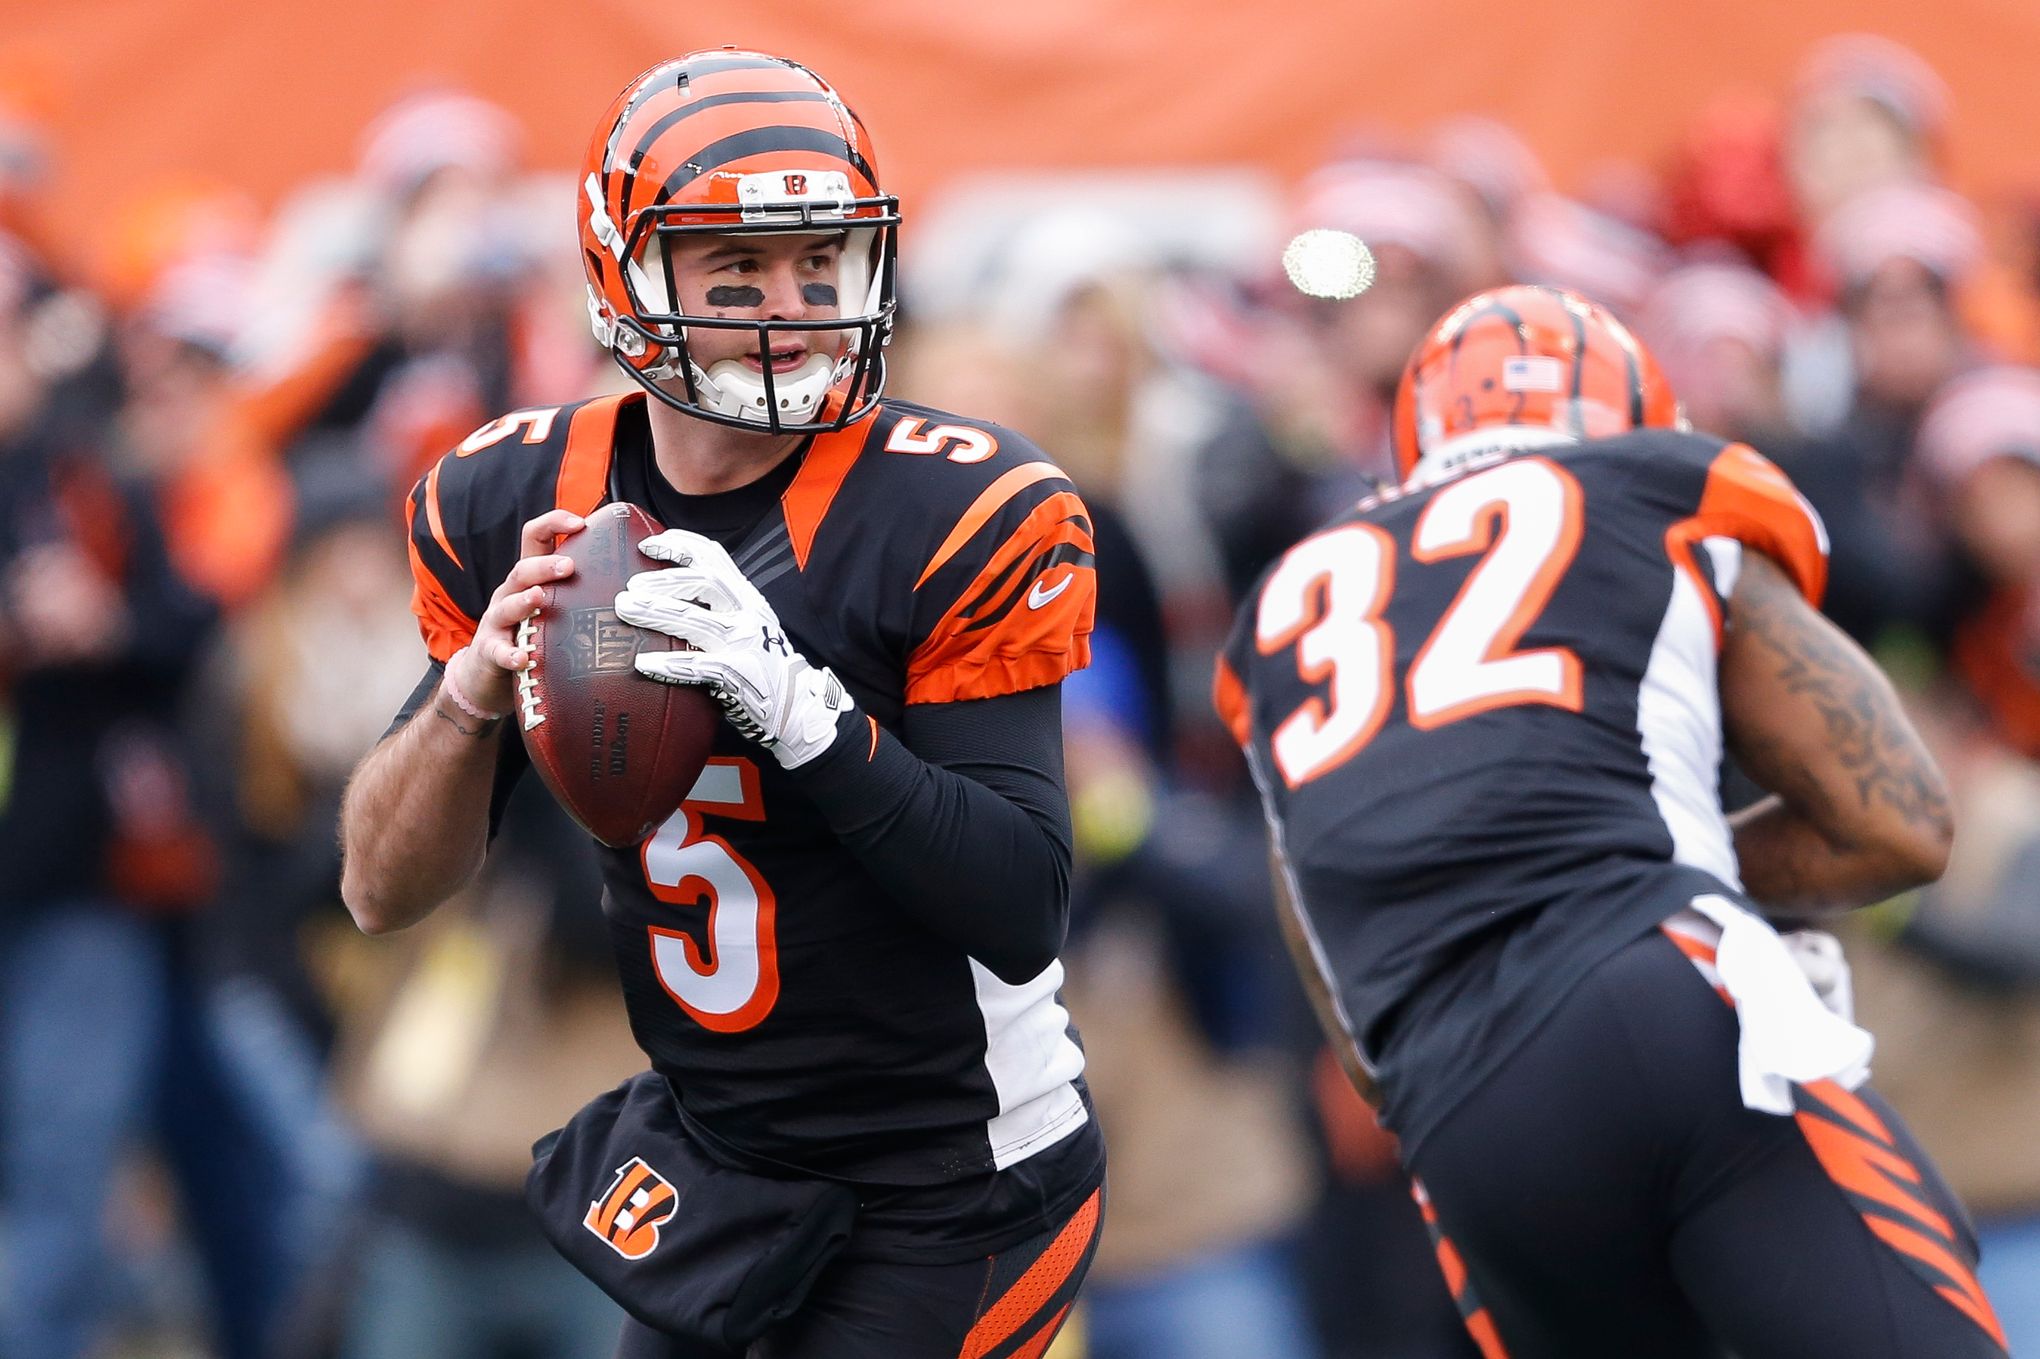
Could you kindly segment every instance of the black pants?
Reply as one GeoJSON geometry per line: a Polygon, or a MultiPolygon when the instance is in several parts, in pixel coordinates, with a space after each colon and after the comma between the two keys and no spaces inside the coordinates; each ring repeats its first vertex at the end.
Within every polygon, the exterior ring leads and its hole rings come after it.
{"type": "Polygon", "coordinates": [[[1735,1013],[1662,934],[1651,932],[1598,967],[1517,1054],[1420,1146],[1413,1160],[1448,1281],[1488,1359],[1715,1359],[1727,1350],[1741,1359],[2004,1359],[1996,1322],[1974,1276],[1975,1239],[1959,1205],[1887,1105],[1866,1090],[1852,1094],[1828,1082],[1800,1089],[1796,1118],[1753,1113],[1739,1102],[1735,1013]]]}
{"type": "MultiPolygon", "coordinates": [[[[1038,1359],[1062,1326],[1097,1248],[1104,1200],[1102,1187],[1065,1221],[998,1254],[957,1264],[923,1265],[850,1259],[837,1261],[824,1271],[798,1314],[751,1346],[750,1359],[1038,1359]]],[[[728,1351],[689,1346],[627,1319],[616,1359],[740,1359],[728,1351]]]]}

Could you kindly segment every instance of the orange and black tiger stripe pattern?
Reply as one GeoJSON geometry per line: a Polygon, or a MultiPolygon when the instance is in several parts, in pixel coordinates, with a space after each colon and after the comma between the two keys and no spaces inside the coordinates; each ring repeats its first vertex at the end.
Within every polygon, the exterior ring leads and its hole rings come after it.
{"type": "Polygon", "coordinates": [[[714,171],[737,168],[745,172],[812,169],[818,164],[845,170],[858,197],[877,195],[877,174],[864,127],[832,89],[795,62],[759,53],[730,51],[699,54],[664,64],[644,74],[625,91],[590,160],[599,164],[605,203],[614,221],[624,229],[635,212],[697,198],[688,191],[714,171]]]}
{"type": "MultiPolygon", "coordinates": [[[[943,702],[991,696],[1053,682],[1088,663],[1096,596],[1094,532],[1088,511],[1073,488],[1049,490],[1003,537],[907,661],[907,702],[943,702]]],[[[1045,461],[1016,465],[984,489],[939,546],[915,584],[918,591],[1025,490],[1043,481],[1065,481],[1061,471],[1045,461]]]]}
{"type": "Polygon", "coordinates": [[[1099,1243],[1104,1191],[1095,1189],[1042,1251],[1008,1266],[1008,1255],[994,1257],[976,1320],[966,1337],[956,1359],[1040,1359],[1064,1324],[1099,1243]],[[1020,1269],[1016,1278],[1008,1274],[1013,1268],[1020,1269]]]}
{"type": "Polygon", "coordinates": [[[1480,1301],[1471,1284],[1464,1261],[1457,1248],[1443,1231],[1435,1209],[1421,1182],[1412,1178],[1412,1194],[1420,1211],[1450,1293],[1466,1327],[1484,1359],[1508,1359],[1508,1354],[1491,1315],[1480,1301]]]}
{"type": "Polygon", "coordinates": [[[1831,1080],[1795,1087],[1796,1120],[1822,1167],[1860,1215],[1872,1233],[1893,1249],[1932,1289],[2004,1347],[2007,1339],[1969,1261],[1954,1224],[1930,1204],[1925,1178],[1886,1125],[1866,1102],[1831,1080]]]}
{"type": "MultiPolygon", "coordinates": [[[[1868,1103],[1833,1080],[1794,1085],[1795,1120],[1821,1167],[1863,1219],[1870,1231],[1900,1256],[1910,1270],[2004,1347],[2005,1335],[1967,1257],[1971,1253],[1946,1215],[1931,1205],[1926,1178],[1885,1123],[1868,1103]]],[[[1735,1002],[1715,971],[1716,950],[1711,942],[1667,924],[1662,930],[1730,1006],[1735,1002]]]]}

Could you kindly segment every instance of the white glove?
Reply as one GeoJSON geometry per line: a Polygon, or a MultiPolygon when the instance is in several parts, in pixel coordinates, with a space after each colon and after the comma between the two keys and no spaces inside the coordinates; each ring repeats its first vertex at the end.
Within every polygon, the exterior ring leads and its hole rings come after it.
{"type": "Polygon", "coordinates": [[[625,622],[671,635],[699,649],[690,651],[641,652],[635,660],[638,673],[664,683],[707,686],[739,733],[768,747],[784,768],[796,768],[820,754],[836,739],[838,721],[853,701],[831,671],[814,667],[792,647],[772,607],[715,541],[685,530],[669,530],[642,541],[640,552],[673,565],[633,576],[615,600],[616,614],[625,622]]]}

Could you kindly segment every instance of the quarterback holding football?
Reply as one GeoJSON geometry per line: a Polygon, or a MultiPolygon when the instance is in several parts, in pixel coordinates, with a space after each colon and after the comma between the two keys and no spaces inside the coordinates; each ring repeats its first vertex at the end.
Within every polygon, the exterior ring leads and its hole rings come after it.
{"type": "Polygon", "coordinates": [[[631,781],[602,832],[603,897],[632,1025],[651,1070],[596,1100],[539,1150],[528,1193],[554,1243],[630,1312],[620,1353],[632,1356],[1040,1355],[1062,1324],[1099,1237],[1104,1159],[1074,1028],[1058,997],[1071,856],[1058,683],[1086,663],[1096,593],[1090,520],[1063,472],[1014,431],[885,396],[885,349],[894,319],[898,200],[884,192],[869,133],[828,83],[787,59],[722,48],[662,63],[629,83],[600,122],[575,187],[592,329],[634,386],[625,394],[508,414],[476,431],[423,476],[408,500],[416,612],[432,664],[390,732],[359,766],[343,808],[344,898],[362,929],[378,933],[416,922],[475,873],[509,788],[536,756],[571,810],[605,777],[631,781]],[[714,700],[706,757],[684,737],[700,711],[664,705],[662,684],[714,700]],[[658,749],[688,786],[640,817],[658,749]],[[606,543],[579,584],[576,543],[606,543]],[[611,699],[574,685],[602,670],[611,699]]]}

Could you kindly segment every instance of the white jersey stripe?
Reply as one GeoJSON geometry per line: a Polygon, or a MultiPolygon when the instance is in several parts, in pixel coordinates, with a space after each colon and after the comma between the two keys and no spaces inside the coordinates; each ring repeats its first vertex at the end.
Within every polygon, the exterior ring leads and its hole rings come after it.
{"type": "Polygon", "coordinates": [[[1002,1170],[1053,1145],[1085,1124],[1089,1115],[1074,1084],[1084,1067],[1083,1053],[1069,1037],[1069,1016],[1056,997],[1065,975],[1060,960],[1026,983],[1015,985],[1004,982],[973,958],[969,962],[986,1033],[985,1065],[995,1088],[999,1112],[987,1122],[987,1134],[995,1167],[1002,1170]]]}
{"type": "MultiPolygon", "coordinates": [[[[1700,592],[1705,587],[1689,570],[1674,569],[1671,596],[1653,645],[1637,699],[1637,725],[1651,776],[1651,793],[1673,842],[1673,862],[1702,868],[1739,891],[1741,884],[1731,834],[1720,804],[1719,785],[1723,746],[1718,685],[1719,648],[1711,612],[1700,592]]],[[[1722,595],[1730,593],[1740,565],[1741,544],[1729,538],[1710,537],[1704,541],[1722,595]]]]}

